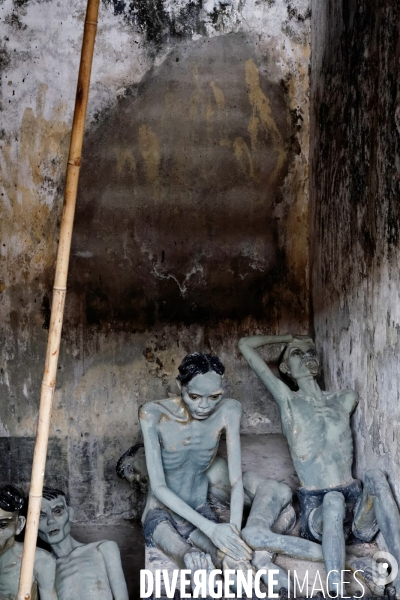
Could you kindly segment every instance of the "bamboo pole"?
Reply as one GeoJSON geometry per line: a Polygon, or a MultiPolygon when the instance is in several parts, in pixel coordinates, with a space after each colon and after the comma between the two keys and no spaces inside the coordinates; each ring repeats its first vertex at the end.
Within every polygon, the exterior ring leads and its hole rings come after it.
{"type": "Polygon", "coordinates": [[[31,600],[31,593],[36,546],[46,460],[51,413],[55,387],[62,328],[70,251],[81,159],[82,148],[92,64],[100,0],[88,0],[83,39],[74,113],[66,178],[64,201],[56,266],[49,333],[40,401],[37,432],[33,462],[29,498],[29,504],[18,594],[18,600],[31,600]]]}

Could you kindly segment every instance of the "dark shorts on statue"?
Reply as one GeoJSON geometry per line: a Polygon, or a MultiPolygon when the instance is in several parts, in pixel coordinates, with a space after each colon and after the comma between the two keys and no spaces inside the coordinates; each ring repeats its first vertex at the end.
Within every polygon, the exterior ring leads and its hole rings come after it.
{"type": "Polygon", "coordinates": [[[318,490],[309,490],[301,487],[297,492],[300,506],[300,535],[304,538],[316,542],[321,542],[323,536],[313,528],[313,519],[316,509],[322,505],[325,495],[331,492],[339,492],[344,496],[345,502],[345,514],[343,526],[346,540],[352,533],[355,538],[365,541],[367,537],[371,540],[378,531],[377,527],[367,533],[359,533],[353,524],[354,516],[362,495],[362,486],[360,480],[354,480],[350,485],[318,490]]]}
{"type": "MultiPolygon", "coordinates": [[[[153,540],[153,535],[158,525],[164,522],[170,523],[176,531],[180,534],[183,539],[187,540],[196,528],[193,524],[188,521],[177,522],[169,511],[164,508],[153,508],[147,514],[143,526],[145,542],[148,547],[155,547],[155,544],[153,540]]],[[[217,524],[217,518],[209,504],[205,504],[194,510],[207,519],[217,524]]]]}

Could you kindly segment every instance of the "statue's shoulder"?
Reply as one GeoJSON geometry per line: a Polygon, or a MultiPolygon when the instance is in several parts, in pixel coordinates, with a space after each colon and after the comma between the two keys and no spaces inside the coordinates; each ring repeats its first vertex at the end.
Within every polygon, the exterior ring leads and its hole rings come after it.
{"type": "Polygon", "coordinates": [[[358,399],[358,393],[353,389],[345,389],[341,391],[341,394],[348,398],[358,399]]]}
{"type": "Polygon", "coordinates": [[[103,544],[107,544],[109,543],[114,544],[114,542],[108,542],[108,540],[99,540],[101,541],[96,541],[88,543],[79,543],[72,551],[69,555],[69,557],[75,559],[85,554],[90,554],[99,550],[100,550],[103,544]]]}
{"type": "Polygon", "coordinates": [[[358,394],[355,390],[351,389],[344,389],[330,392],[325,392],[329,400],[333,400],[340,403],[346,411],[351,412],[354,410],[358,403],[359,398],[358,394]]]}
{"type": "Polygon", "coordinates": [[[155,401],[152,401],[144,404],[139,407],[139,417],[146,419],[159,418],[166,414],[173,414],[175,410],[179,408],[181,400],[179,396],[175,396],[177,397],[173,397],[155,401]]]}
{"type": "Polygon", "coordinates": [[[231,398],[225,398],[221,401],[220,405],[221,407],[222,408],[226,410],[232,410],[236,412],[242,412],[242,406],[241,402],[235,399],[231,398]]]}
{"type": "Polygon", "coordinates": [[[14,560],[17,559],[17,561],[22,559],[23,545],[23,544],[18,542],[14,542],[14,544],[7,550],[2,554],[0,556],[0,564],[6,563],[6,564],[10,562],[10,560],[14,560]]]}
{"type": "Polygon", "coordinates": [[[340,398],[342,402],[348,411],[351,412],[355,409],[357,405],[359,400],[359,396],[357,392],[355,390],[351,389],[346,389],[341,392],[341,398],[340,398]]]}
{"type": "Polygon", "coordinates": [[[104,555],[104,553],[109,554],[114,554],[117,552],[119,555],[119,548],[117,543],[113,541],[109,540],[102,540],[98,542],[93,543],[96,545],[97,549],[101,551],[104,555]]]}
{"type": "Polygon", "coordinates": [[[36,548],[35,557],[35,563],[39,562],[42,563],[51,564],[55,563],[55,559],[51,553],[41,548],[36,548]]]}
{"type": "Polygon", "coordinates": [[[216,409],[216,412],[220,412],[227,416],[230,419],[241,418],[243,410],[242,405],[239,401],[231,398],[224,398],[219,404],[216,409]]]}

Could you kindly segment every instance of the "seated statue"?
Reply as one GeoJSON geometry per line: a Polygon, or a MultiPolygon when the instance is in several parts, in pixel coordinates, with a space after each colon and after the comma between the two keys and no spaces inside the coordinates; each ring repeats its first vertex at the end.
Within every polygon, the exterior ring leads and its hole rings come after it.
{"type": "MultiPolygon", "coordinates": [[[[316,380],[320,370],[320,363],[313,340],[306,336],[281,335],[277,336],[257,335],[239,340],[239,348],[251,367],[274,397],[280,411],[283,432],[287,439],[294,466],[302,486],[298,491],[301,513],[301,534],[303,538],[322,543],[322,551],[332,594],[336,594],[341,582],[341,570],[345,570],[345,542],[350,533],[358,540],[367,542],[372,540],[380,528],[390,552],[400,565],[400,515],[385,474],[379,470],[371,470],[366,473],[364,485],[352,476],[353,446],[350,417],[358,402],[358,396],[354,390],[322,391],[316,380]],[[263,345],[287,343],[279,369],[296,383],[299,389],[295,391],[275,376],[256,350],[263,345]]],[[[259,539],[259,543],[270,547],[269,541],[263,539],[263,531],[254,531],[253,535],[259,539]]],[[[400,573],[392,584],[396,590],[396,597],[400,599],[400,573]]]]}
{"type": "MultiPolygon", "coordinates": [[[[15,541],[15,536],[23,531],[26,520],[20,513],[25,503],[24,497],[18,489],[11,485],[7,485],[0,488],[0,600],[17,600],[22,557],[23,544],[15,541]]],[[[55,560],[49,553],[37,547],[35,556],[33,589],[31,596],[32,600],[36,600],[36,585],[39,589],[41,600],[57,600],[55,588],[55,560]]]]}
{"type": "MultiPolygon", "coordinates": [[[[286,484],[273,480],[263,478],[253,471],[243,472],[244,506],[250,513],[246,521],[246,525],[241,532],[242,537],[247,539],[247,531],[251,542],[252,531],[261,529],[269,539],[271,548],[275,546],[272,540],[279,539],[282,547],[282,538],[287,540],[287,554],[295,557],[300,554],[299,548],[291,548],[291,543],[295,538],[286,535],[292,530],[296,522],[296,514],[291,503],[292,495],[290,488],[286,484]]],[[[139,443],[134,445],[125,452],[118,461],[116,469],[118,476],[127,480],[134,489],[139,489],[143,494],[147,494],[149,481],[143,444],[139,443]]],[[[211,506],[229,510],[231,492],[227,460],[217,455],[205,472],[208,482],[208,500],[211,506]]],[[[283,587],[288,588],[287,574],[278,566],[272,563],[274,553],[265,550],[264,546],[259,547],[255,546],[256,550],[253,554],[252,565],[257,569],[267,569],[271,568],[280,572],[277,576],[279,588],[283,587]]],[[[302,556],[306,555],[309,560],[322,560],[322,554],[321,547],[303,540],[298,540],[303,549],[302,556]]],[[[221,556],[210,546],[210,555],[213,563],[220,566],[221,556]]],[[[196,547],[196,537],[198,532],[193,528],[188,540],[196,547]]],[[[171,540],[171,548],[164,548],[165,554],[172,558],[173,540],[171,540]]],[[[267,577],[263,578],[267,583],[267,577]]]]}
{"type": "MultiPolygon", "coordinates": [[[[253,532],[261,529],[271,543],[272,553],[278,548],[293,556],[305,555],[312,560],[322,560],[320,545],[284,535],[293,523],[293,511],[285,509],[290,505],[291,492],[287,485],[270,480],[264,480],[255,473],[245,473],[242,480],[240,442],[240,422],[242,411],[240,403],[235,400],[223,397],[222,381],[224,367],[218,358],[204,353],[186,355],[179,368],[178,384],[182,395],[143,405],[140,409],[140,420],[144,441],[144,450],[139,444],[131,448],[120,460],[117,466],[119,474],[140,485],[143,491],[149,486],[146,506],[142,518],[146,543],[149,547],[156,546],[174,561],[180,568],[195,569],[221,568],[222,561],[252,562],[256,569],[265,568],[266,557],[256,553],[253,558],[253,549],[266,550],[267,544],[259,544],[253,532]],[[230,523],[218,523],[209,501],[209,490],[217,500],[230,504],[230,523]],[[228,462],[216,456],[220,437],[224,430],[226,435],[228,462]],[[244,503],[251,504],[251,511],[245,528],[241,531],[244,503]]],[[[280,570],[279,587],[287,587],[287,575],[280,570]]]]}
{"type": "Polygon", "coordinates": [[[39,537],[50,545],[53,553],[56,558],[56,574],[55,578],[58,600],[128,600],[128,592],[121,564],[120,554],[117,544],[111,541],[101,541],[85,544],[76,541],[71,535],[71,527],[70,520],[73,516],[73,510],[68,504],[66,495],[58,489],[44,487],[39,524],[39,537]]]}

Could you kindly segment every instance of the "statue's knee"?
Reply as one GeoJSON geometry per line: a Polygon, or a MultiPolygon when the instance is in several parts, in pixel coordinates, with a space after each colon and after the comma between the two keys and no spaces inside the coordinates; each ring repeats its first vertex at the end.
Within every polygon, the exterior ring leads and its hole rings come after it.
{"type": "Polygon", "coordinates": [[[255,549],[260,548],[264,549],[268,549],[268,547],[272,542],[275,535],[270,529],[265,528],[261,528],[255,525],[250,525],[242,529],[241,534],[242,539],[252,548],[255,549]]]}
{"type": "Polygon", "coordinates": [[[243,474],[243,484],[244,488],[249,495],[253,498],[257,492],[259,488],[265,485],[265,480],[257,473],[253,471],[245,471],[243,474]]]}
{"type": "Polygon", "coordinates": [[[369,493],[376,495],[379,491],[383,489],[387,490],[389,486],[385,473],[379,469],[373,469],[366,472],[364,481],[364,485],[369,493]]]}
{"type": "Polygon", "coordinates": [[[282,500],[282,501],[285,506],[290,503],[291,503],[292,499],[292,492],[288,485],[280,482],[278,484],[278,492],[279,496],[282,500]]]}
{"type": "Polygon", "coordinates": [[[323,502],[323,510],[324,516],[328,514],[332,515],[333,514],[340,516],[342,518],[344,518],[345,510],[345,501],[344,497],[342,493],[336,491],[332,491],[327,493],[324,497],[323,502]]]}

